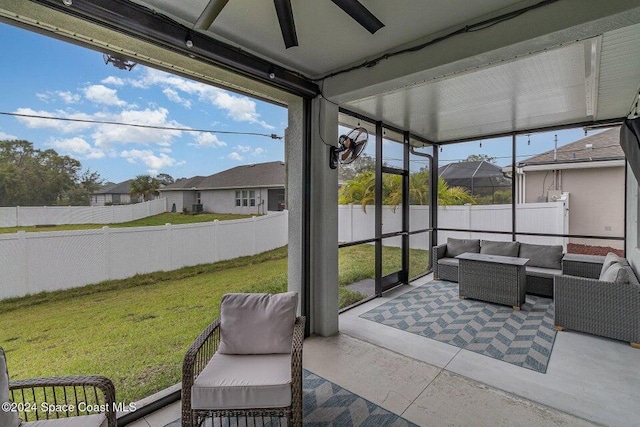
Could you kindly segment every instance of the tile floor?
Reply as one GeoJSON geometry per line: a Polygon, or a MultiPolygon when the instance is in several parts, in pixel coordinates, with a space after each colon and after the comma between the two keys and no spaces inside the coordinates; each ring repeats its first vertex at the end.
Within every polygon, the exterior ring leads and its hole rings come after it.
{"type": "MultiPolygon", "coordinates": [[[[558,333],[547,372],[543,374],[521,368],[446,344],[378,324],[358,317],[362,313],[429,280],[428,276],[421,281],[401,288],[340,315],[340,334],[328,338],[315,336],[305,340],[304,361],[305,368],[419,425],[430,426],[584,426],[598,424],[617,426],[640,425],[640,351],[624,343],[571,332],[558,333]]],[[[180,403],[176,402],[130,425],[134,427],[163,427],[180,417],[180,403]]]]}

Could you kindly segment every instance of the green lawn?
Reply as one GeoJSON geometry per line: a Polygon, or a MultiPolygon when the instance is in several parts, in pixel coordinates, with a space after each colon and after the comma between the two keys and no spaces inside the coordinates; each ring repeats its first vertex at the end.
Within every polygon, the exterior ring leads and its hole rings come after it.
{"type": "MultiPolygon", "coordinates": [[[[9,369],[13,379],[80,374],[99,374],[111,378],[117,387],[117,400],[127,402],[142,398],[180,381],[183,355],[196,336],[219,315],[219,302],[223,294],[230,292],[284,292],[287,288],[287,248],[283,247],[259,255],[165,272],[137,275],[128,279],[110,281],[78,288],[0,301],[0,345],[7,353],[9,369]]],[[[374,250],[370,244],[340,250],[339,298],[341,308],[363,299],[364,295],[346,289],[344,285],[373,275],[374,250]]],[[[424,251],[411,251],[412,269],[425,269],[428,253],[424,251]]],[[[400,253],[398,248],[385,248],[386,269],[398,264],[400,253]]]]}
{"type": "Polygon", "coordinates": [[[114,228],[125,227],[158,226],[163,226],[167,223],[176,224],[183,224],[204,222],[208,222],[216,220],[228,220],[250,218],[252,215],[229,214],[207,213],[195,215],[176,213],[162,213],[160,214],[124,223],[104,224],[73,224],[42,227],[29,226],[21,227],[8,227],[0,228],[0,233],[13,233],[23,230],[27,232],[57,231],[94,229],[98,229],[107,226],[114,228]]]}

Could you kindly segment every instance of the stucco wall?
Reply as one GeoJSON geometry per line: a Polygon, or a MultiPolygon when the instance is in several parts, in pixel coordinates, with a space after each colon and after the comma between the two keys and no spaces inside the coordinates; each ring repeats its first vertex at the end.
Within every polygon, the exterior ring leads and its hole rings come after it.
{"type": "MultiPolygon", "coordinates": [[[[625,178],[624,167],[611,167],[609,168],[575,169],[560,170],[561,176],[558,180],[558,189],[569,194],[569,234],[612,236],[619,237],[624,236],[624,182],[625,178]]],[[[525,185],[525,203],[532,203],[537,202],[539,196],[548,194],[548,189],[555,189],[553,172],[535,171],[537,172],[526,172],[525,185]]],[[[622,242],[597,240],[570,239],[574,243],[603,246],[622,247],[622,242]]]]}
{"type": "Polygon", "coordinates": [[[184,197],[183,192],[177,191],[166,191],[161,193],[161,196],[167,200],[167,210],[170,212],[174,203],[176,206],[176,212],[182,212],[184,206],[184,197]]]}
{"type": "Polygon", "coordinates": [[[640,271],[640,239],[638,239],[639,201],[639,192],[638,183],[630,168],[627,178],[627,235],[625,255],[633,267],[636,272],[640,271]]]}

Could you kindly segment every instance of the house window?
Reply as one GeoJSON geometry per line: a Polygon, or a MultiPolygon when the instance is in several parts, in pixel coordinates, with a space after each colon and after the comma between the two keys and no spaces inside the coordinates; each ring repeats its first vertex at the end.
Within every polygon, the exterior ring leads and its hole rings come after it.
{"type": "Polygon", "coordinates": [[[198,191],[196,195],[197,195],[197,204],[201,204],[201,192],[198,191]]]}
{"type": "Polygon", "coordinates": [[[256,206],[255,194],[255,190],[243,190],[235,192],[235,207],[241,207],[256,206]]]}

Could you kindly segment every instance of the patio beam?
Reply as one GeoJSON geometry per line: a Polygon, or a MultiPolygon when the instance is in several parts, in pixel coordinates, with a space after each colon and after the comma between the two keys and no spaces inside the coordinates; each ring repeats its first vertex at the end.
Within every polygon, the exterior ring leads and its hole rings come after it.
{"type": "MultiPolygon", "coordinates": [[[[487,65],[500,63],[565,44],[597,36],[603,33],[640,22],[640,0],[623,0],[612,2],[596,0],[564,0],[551,3],[495,25],[475,32],[456,35],[419,50],[383,59],[371,66],[363,67],[325,79],[323,89],[324,96],[340,104],[369,97],[415,84],[422,83],[473,70],[487,65]]],[[[406,46],[400,46],[392,51],[398,51],[406,47],[416,46],[452,32],[455,28],[440,32],[406,46]]],[[[470,24],[503,14],[518,8],[502,9],[497,13],[479,18],[470,24]]]]}

